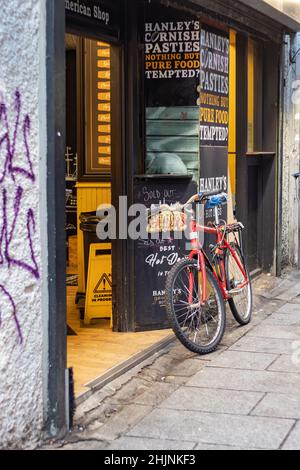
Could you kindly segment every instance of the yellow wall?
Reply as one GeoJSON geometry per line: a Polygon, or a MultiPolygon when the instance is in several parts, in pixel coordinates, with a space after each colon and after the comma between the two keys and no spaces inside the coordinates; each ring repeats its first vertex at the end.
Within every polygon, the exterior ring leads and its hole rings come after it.
{"type": "Polygon", "coordinates": [[[235,206],[236,190],[236,105],[237,107],[236,98],[236,33],[234,30],[230,30],[230,65],[229,100],[229,123],[228,164],[229,165],[228,172],[229,178],[228,182],[229,186],[228,191],[229,196],[228,219],[229,223],[233,218],[233,207],[235,206]]]}
{"type": "Polygon", "coordinates": [[[79,218],[81,212],[85,212],[96,211],[101,204],[111,204],[111,183],[78,183],[77,185],[78,213],[77,211],[78,217],[78,293],[85,293],[85,277],[84,260],[83,239],[83,235],[79,226],[80,225],[79,218]]]}
{"type": "Polygon", "coordinates": [[[255,71],[254,58],[254,42],[249,37],[248,42],[248,152],[254,152],[254,75],[255,71]]]}

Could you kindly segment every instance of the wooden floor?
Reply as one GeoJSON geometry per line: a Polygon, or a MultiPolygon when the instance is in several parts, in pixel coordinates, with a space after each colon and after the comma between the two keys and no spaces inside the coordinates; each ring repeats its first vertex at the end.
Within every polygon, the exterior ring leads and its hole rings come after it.
{"type": "MultiPolygon", "coordinates": [[[[68,348],[68,367],[74,367],[75,389],[76,397],[89,390],[88,384],[110,370],[170,335],[170,330],[141,333],[116,333],[112,332],[109,320],[100,320],[96,322],[90,327],[83,327],[75,301],[77,286],[67,287],[67,320],[68,326],[78,335],[74,336],[68,336],[67,340],[68,348]]],[[[67,268],[67,274],[77,274],[77,237],[70,237],[69,242],[69,262],[67,268]]]]}
{"type": "Polygon", "coordinates": [[[68,336],[68,367],[74,367],[75,387],[76,397],[89,390],[88,384],[114,367],[127,360],[138,353],[160,341],[170,335],[170,330],[157,331],[142,333],[115,333],[110,329],[109,320],[100,320],[90,327],[82,327],[79,314],[75,304],[75,299],[77,287],[67,287],[67,302],[68,324],[77,334],[77,336],[68,336]]]}

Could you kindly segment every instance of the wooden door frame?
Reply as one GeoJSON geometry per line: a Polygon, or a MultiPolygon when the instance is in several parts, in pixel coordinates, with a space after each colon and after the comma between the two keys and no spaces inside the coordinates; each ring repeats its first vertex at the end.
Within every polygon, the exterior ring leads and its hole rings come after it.
{"type": "MultiPolygon", "coordinates": [[[[248,215],[248,179],[247,170],[249,163],[249,158],[260,158],[262,171],[263,193],[261,205],[263,225],[259,230],[259,235],[261,242],[261,268],[267,272],[275,272],[276,262],[277,225],[276,220],[278,195],[277,190],[276,177],[278,170],[278,134],[279,112],[278,100],[279,96],[280,47],[270,42],[264,43],[263,77],[263,115],[262,122],[263,128],[261,152],[249,154],[247,147],[248,124],[247,119],[248,99],[247,84],[248,80],[247,73],[247,36],[238,32],[237,37],[237,138],[237,217],[247,225],[248,215]]],[[[245,247],[247,247],[247,231],[245,235],[246,240],[245,247]]]]}
{"type": "Polygon", "coordinates": [[[48,231],[48,347],[47,356],[48,362],[46,412],[46,421],[45,426],[49,436],[58,437],[63,435],[67,432],[68,419],[67,415],[68,411],[66,388],[67,347],[66,306],[66,281],[65,272],[66,260],[65,235],[66,213],[60,208],[65,207],[65,132],[66,128],[65,119],[65,11],[64,2],[53,2],[53,0],[46,0],[46,48],[47,112],[47,197],[48,231]]]}

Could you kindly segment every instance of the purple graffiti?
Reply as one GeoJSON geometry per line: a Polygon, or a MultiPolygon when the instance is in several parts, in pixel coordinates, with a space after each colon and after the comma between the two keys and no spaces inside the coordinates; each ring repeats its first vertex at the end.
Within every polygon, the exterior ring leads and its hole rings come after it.
{"type": "Polygon", "coordinates": [[[15,113],[16,113],[12,139],[8,120],[7,107],[5,103],[0,103],[0,125],[2,124],[4,128],[3,136],[0,139],[0,150],[4,143],[4,145],[6,156],[2,170],[0,173],[0,183],[3,183],[8,173],[11,178],[14,182],[16,174],[20,174],[33,182],[35,181],[35,176],[33,172],[33,167],[30,155],[28,140],[30,129],[30,117],[25,114],[22,127],[22,132],[23,142],[28,168],[18,166],[14,166],[14,161],[16,158],[16,145],[20,127],[21,111],[21,97],[18,91],[15,94],[15,113]]]}
{"type": "MultiPolygon", "coordinates": [[[[22,118],[22,102],[20,92],[16,91],[14,98],[14,108],[15,118],[12,126],[10,126],[7,106],[0,94],[0,202],[2,202],[2,214],[0,208],[0,218],[2,227],[0,222],[0,268],[9,270],[15,267],[25,271],[38,280],[40,275],[33,244],[33,237],[36,231],[36,223],[34,211],[31,207],[24,211],[22,204],[24,200],[25,190],[20,181],[20,177],[34,184],[35,178],[30,152],[29,139],[31,122],[28,113],[22,118]],[[13,253],[11,247],[16,236],[18,227],[25,216],[26,226],[23,230],[24,236],[23,245],[28,248],[28,254],[18,257],[13,253]],[[18,154],[17,145],[20,150],[18,154]],[[19,178],[17,183],[17,174],[19,178]]],[[[8,299],[12,308],[12,315],[15,322],[19,340],[22,344],[23,339],[15,302],[5,285],[0,285],[0,294],[8,299]]],[[[0,328],[2,324],[1,311],[0,313],[0,328]]]]}
{"type": "MultiPolygon", "coordinates": [[[[0,292],[8,299],[10,304],[12,308],[12,315],[15,322],[18,335],[18,338],[21,345],[23,342],[23,337],[19,321],[18,320],[15,302],[14,301],[12,297],[3,285],[0,285],[0,292]]],[[[0,328],[2,325],[2,313],[0,309],[0,328]]]]}

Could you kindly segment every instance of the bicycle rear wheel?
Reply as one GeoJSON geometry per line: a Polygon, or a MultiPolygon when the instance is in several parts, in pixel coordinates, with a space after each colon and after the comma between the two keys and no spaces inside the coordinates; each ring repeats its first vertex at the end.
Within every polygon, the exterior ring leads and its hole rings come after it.
{"type": "Polygon", "coordinates": [[[225,305],[218,285],[211,272],[207,270],[207,299],[204,306],[201,306],[203,278],[201,271],[198,270],[198,263],[194,260],[185,259],[177,263],[169,273],[166,285],[166,307],[168,316],[175,334],[184,346],[193,352],[203,355],[213,352],[222,340],[224,334],[226,323],[225,305]]]}
{"type": "Polygon", "coordinates": [[[227,290],[234,293],[228,302],[233,315],[236,320],[240,325],[244,326],[250,323],[252,318],[252,286],[249,272],[239,247],[236,243],[232,243],[231,246],[235,253],[240,263],[245,270],[249,283],[244,288],[239,290],[238,286],[242,284],[244,280],[244,277],[236,261],[231,252],[227,250],[225,258],[226,281],[227,285],[227,290]]]}

